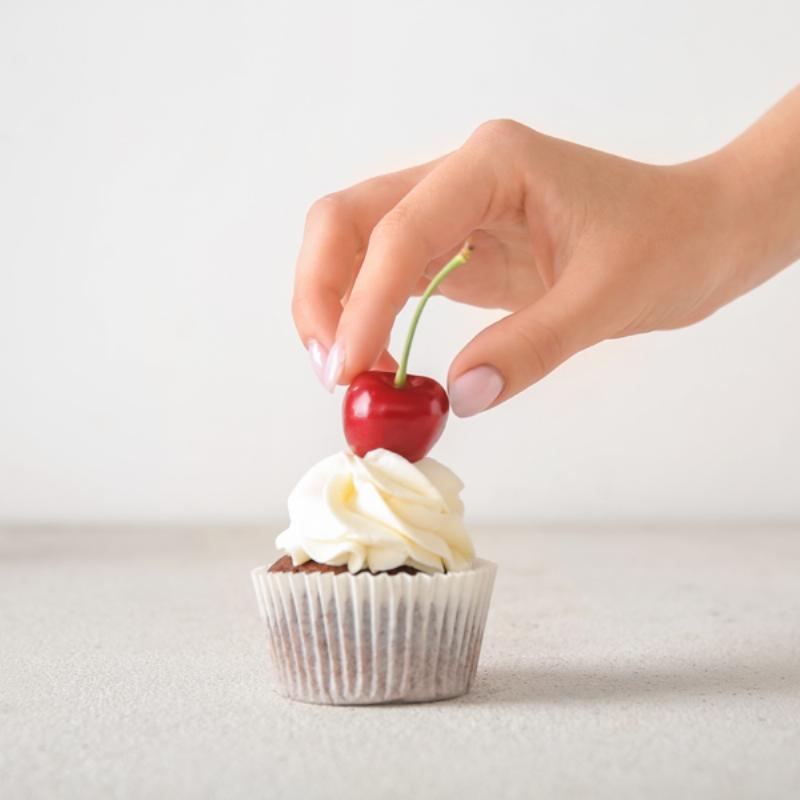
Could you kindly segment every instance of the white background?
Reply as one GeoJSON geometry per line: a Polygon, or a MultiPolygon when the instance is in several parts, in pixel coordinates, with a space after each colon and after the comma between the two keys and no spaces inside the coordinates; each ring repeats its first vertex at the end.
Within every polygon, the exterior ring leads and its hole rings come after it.
{"type": "MultiPolygon", "coordinates": [[[[340,400],[319,387],[294,333],[288,309],[293,266],[306,208],[316,196],[377,173],[432,158],[460,144],[483,119],[508,116],[550,133],[640,159],[665,163],[694,157],[725,143],[788,90],[800,77],[800,5],[795,0],[736,2],[419,2],[37,2],[0,3],[0,519],[229,520],[283,518],[287,492],[307,466],[343,445],[339,420],[340,400]]],[[[579,356],[541,384],[492,413],[464,421],[453,419],[434,454],[462,474],[472,520],[790,519],[800,516],[800,269],[795,267],[695,328],[605,344],[579,356]]],[[[424,316],[410,368],[444,379],[449,361],[471,335],[497,315],[438,302],[424,316]]]]}

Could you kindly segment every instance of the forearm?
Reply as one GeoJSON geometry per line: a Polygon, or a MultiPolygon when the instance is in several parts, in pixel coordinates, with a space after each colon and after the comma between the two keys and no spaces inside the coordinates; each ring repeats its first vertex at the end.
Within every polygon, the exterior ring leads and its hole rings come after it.
{"type": "Polygon", "coordinates": [[[800,84],[740,136],[712,157],[725,174],[724,178],[736,200],[736,223],[739,229],[743,260],[739,267],[750,287],[762,282],[800,257],[800,84]]]}

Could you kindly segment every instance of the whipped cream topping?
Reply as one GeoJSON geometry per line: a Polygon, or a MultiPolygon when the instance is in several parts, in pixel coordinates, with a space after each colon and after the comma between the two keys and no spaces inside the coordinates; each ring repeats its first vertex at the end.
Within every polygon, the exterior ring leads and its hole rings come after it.
{"type": "Polygon", "coordinates": [[[276,546],[289,554],[296,566],[309,560],[332,565],[345,565],[354,573],[366,568],[376,573],[407,565],[426,572],[456,571],[470,568],[474,554],[473,546],[463,524],[463,506],[459,495],[464,486],[458,477],[443,465],[429,457],[413,463],[388,450],[377,449],[360,458],[352,453],[338,453],[319,462],[302,478],[289,497],[290,526],[277,537],[276,546]]]}

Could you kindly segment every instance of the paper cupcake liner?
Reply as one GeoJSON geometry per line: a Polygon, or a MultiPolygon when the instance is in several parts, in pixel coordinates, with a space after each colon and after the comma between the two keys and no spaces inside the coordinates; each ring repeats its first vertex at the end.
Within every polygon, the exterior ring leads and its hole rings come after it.
{"type": "Polygon", "coordinates": [[[471,570],[442,574],[352,574],[268,572],[269,567],[258,567],[252,574],[261,614],[265,623],[276,688],[283,695],[301,701],[332,704],[365,704],[427,701],[458,696],[468,691],[476,671],[496,568],[491,562],[476,559],[471,570]]]}

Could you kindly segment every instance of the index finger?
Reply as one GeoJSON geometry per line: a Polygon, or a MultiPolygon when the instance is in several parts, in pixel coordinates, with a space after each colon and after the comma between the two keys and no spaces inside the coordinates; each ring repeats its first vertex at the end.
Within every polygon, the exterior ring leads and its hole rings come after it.
{"type": "Polygon", "coordinates": [[[373,230],[364,260],[341,316],[336,334],[337,355],[342,363],[339,373],[340,382],[347,383],[360,372],[369,368],[387,340],[396,316],[417,287],[420,278],[429,262],[461,244],[478,227],[495,219],[507,199],[501,196],[491,154],[470,140],[463,148],[446,158],[390,210],[373,230]]]}
{"type": "Polygon", "coordinates": [[[309,211],[296,268],[292,307],[296,327],[303,343],[308,348],[314,341],[327,352],[332,346],[344,299],[350,290],[362,260],[370,232],[379,219],[403,197],[433,165],[429,163],[365,181],[346,190],[328,195],[315,202],[309,211]]]}

